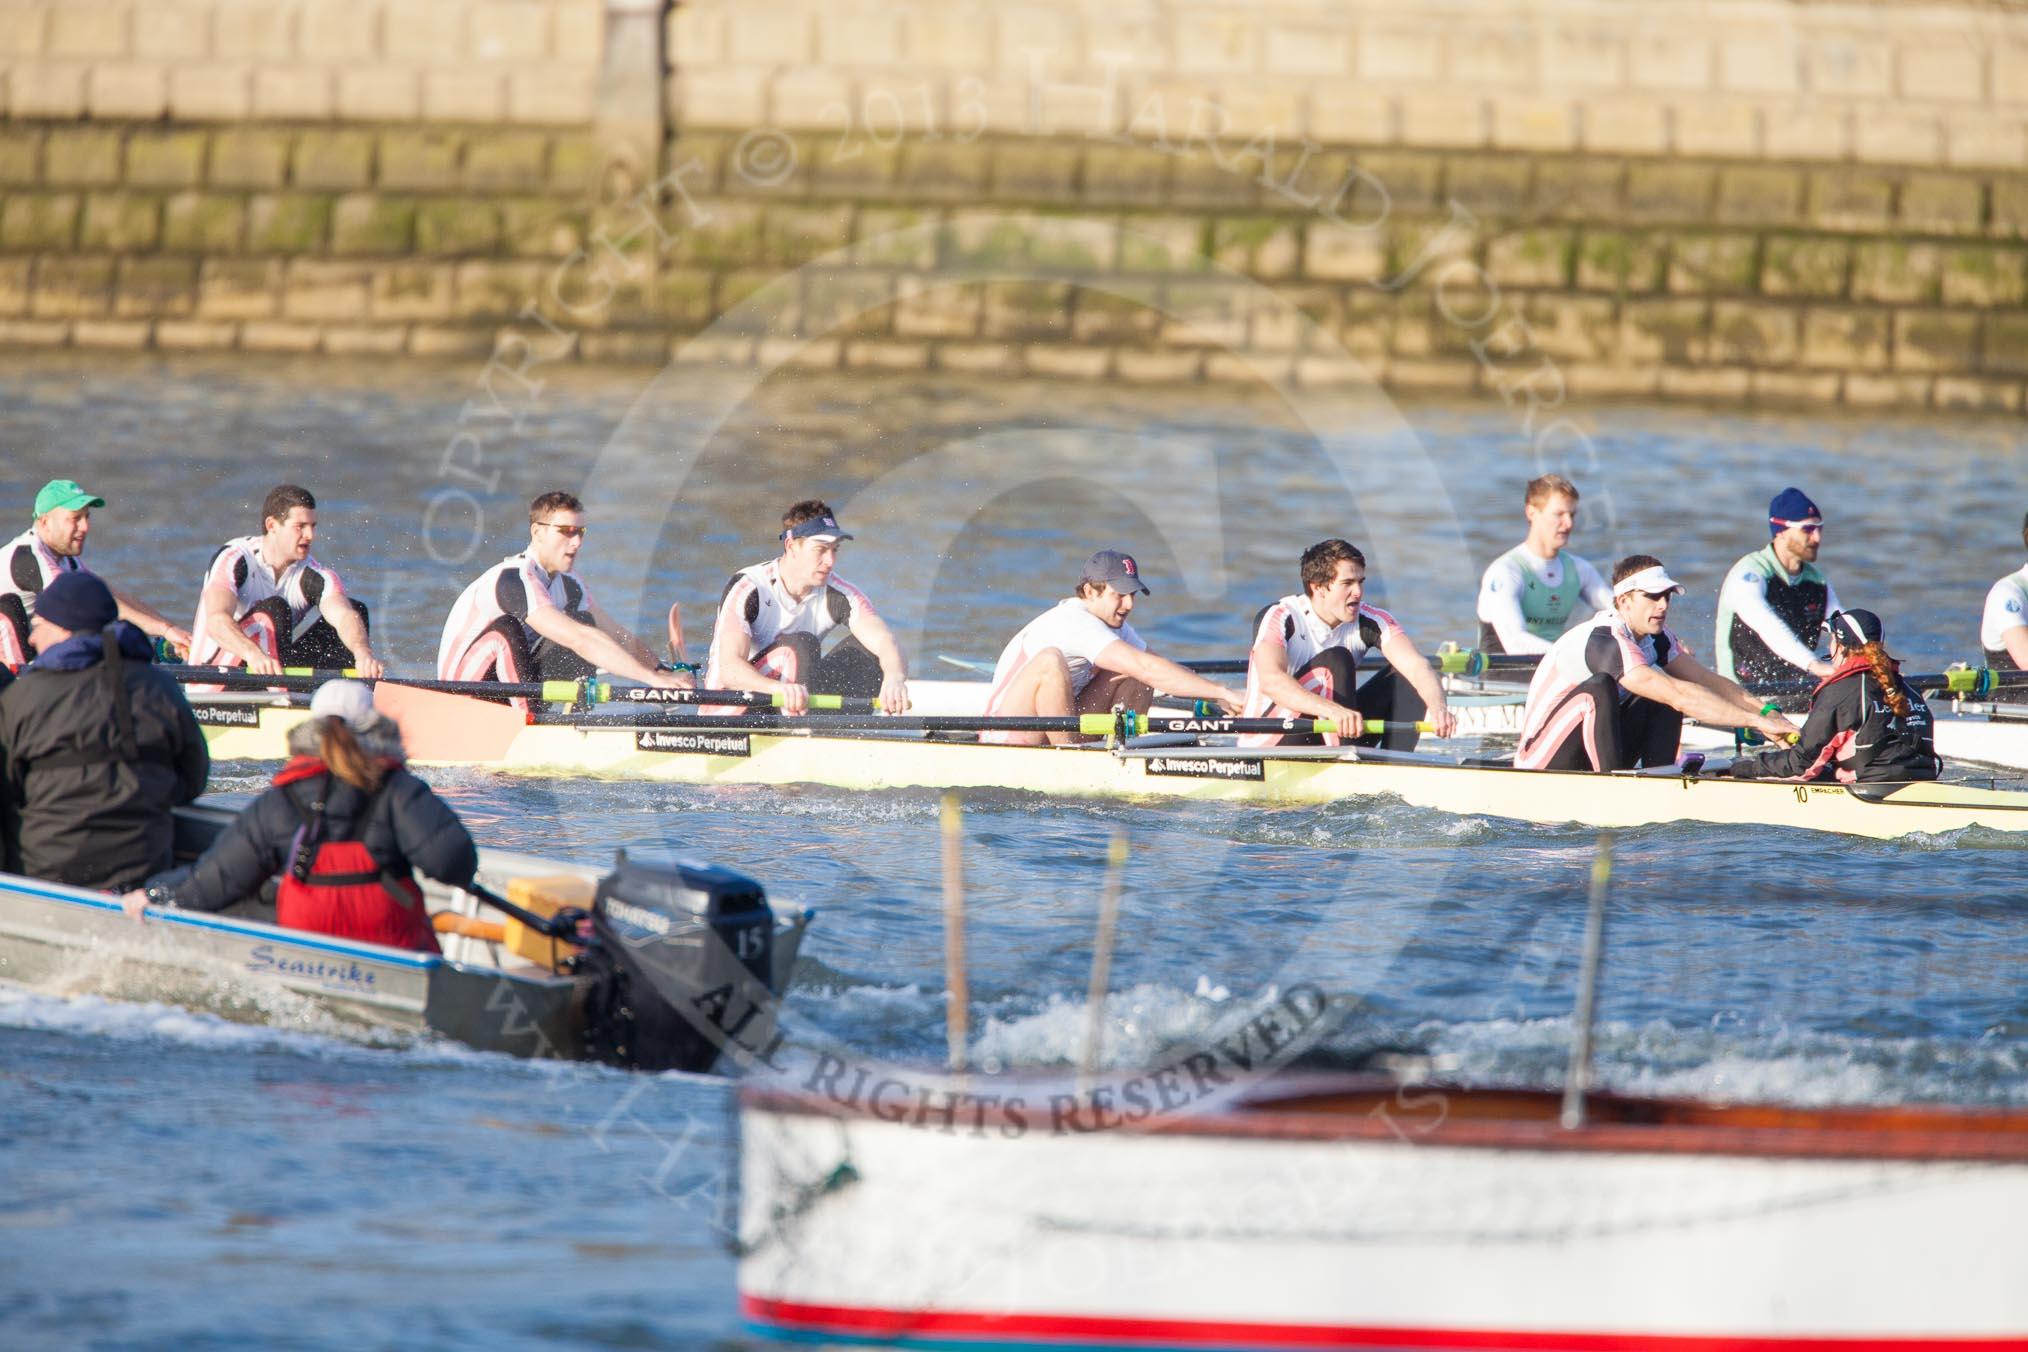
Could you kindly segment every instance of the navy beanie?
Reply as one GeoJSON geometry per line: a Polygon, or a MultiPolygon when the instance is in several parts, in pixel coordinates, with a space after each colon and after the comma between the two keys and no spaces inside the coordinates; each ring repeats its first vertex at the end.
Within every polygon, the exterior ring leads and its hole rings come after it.
{"type": "Polygon", "coordinates": [[[1799,488],[1786,487],[1770,501],[1769,511],[1771,536],[1780,534],[1787,524],[1822,519],[1822,512],[1799,488]]]}
{"type": "Polygon", "coordinates": [[[118,617],[118,604],[106,584],[94,574],[84,571],[69,571],[61,574],[42,590],[36,601],[36,614],[50,623],[74,633],[96,632],[112,624],[118,617]]]}

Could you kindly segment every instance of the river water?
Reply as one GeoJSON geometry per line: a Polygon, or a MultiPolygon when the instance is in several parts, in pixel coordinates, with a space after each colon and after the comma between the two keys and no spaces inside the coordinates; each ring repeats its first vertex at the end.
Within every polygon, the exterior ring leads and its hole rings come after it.
{"type": "MultiPolygon", "coordinates": [[[[1880,611],[1895,649],[1918,668],[1972,657],[1985,587],[2020,564],[2020,423],[1810,418],[1627,406],[1587,409],[1537,445],[1500,405],[1396,406],[1376,397],[1303,398],[910,378],[684,376],[579,369],[487,395],[471,368],[55,358],[0,368],[0,501],[26,506],[44,478],[72,476],[103,497],[86,558],[119,585],[183,619],[215,545],[255,529],[260,496],[282,478],[306,483],[321,501],[317,553],[367,605],[391,669],[424,672],[456,590],[526,538],[522,503],[552,486],[579,492],[593,521],[579,569],[611,610],[657,634],[668,601],[681,601],[698,656],[718,591],[734,568],[770,557],[782,506],[822,494],[856,535],[841,565],[902,631],[919,674],[938,674],[937,653],[991,660],[1012,629],[1063,594],[1093,548],[1132,548],[1151,582],[1136,627],[1172,656],[1238,656],[1254,611],[1289,590],[1302,547],[1333,533],[1367,546],[1374,592],[1424,645],[1470,640],[1477,573],[1521,535],[1520,485],[1543,467],[1577,478],[1590,509],[1572,548],[1598,561],[1652,551],[1691,587],[1672,624],[1708,653],[1716,585],[1734,558],[1764,543],[1765,501],[1788,482],[1809,490],[1830,521],[1822,562],[1846,603],[1880,611]]],[[[258,1022],[150,1005],[83,981],[76,991],[0,991],[0,1153],[13,1202],[0,1213],[0,1340],[11,1346],[765,1347],[739,1325],[724,1234],[730,1097],[716,1081],[512,1062],[430,1042],[378,1045],[272,1000],[258,1022]]],[[[1116,828],[1131,841],[1103,1058],[1122,1068],[1175,1054],[1303,982],[1331,991],[1340,1011],[1307,1057],[1349,1063],[1380,1049],[1428,1057],[1445,1074],[1553,1085],[1562,1071],[1593,838],[1584,831],[1449,818],[1389,804],[1267,810],[1203,804],[1078,804],[982,793],[966,802],[974,1059],[988,1068],[1064,1067],[1078,1057],[1106,842],[1116,828]]],[[[1660,826],[1620,836],[1598,1072],[1614,1088],[1812,1102],[2028,1103],[2028,922],[2018,845],[1986,834],[1880,844],[1761,830],[1660,826]]],[[[935,796],[535,781],[456,771],[435,778],[483,839],[594,861],[618,847],[678,849],[733,864],[820,911],[785,1017],[798,1046],[918,1068],[941,1060],[945,1004],[935,796]]],[[[214,787],[230,802],[259,788],[263,766],[222,766],[214,787]]]]}

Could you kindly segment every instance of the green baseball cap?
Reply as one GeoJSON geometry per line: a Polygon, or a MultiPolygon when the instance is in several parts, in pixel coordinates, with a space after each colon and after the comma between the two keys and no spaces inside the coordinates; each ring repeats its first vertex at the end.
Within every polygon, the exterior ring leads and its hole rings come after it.
{"type": "Polygon", "coordinates": [[[33,516],[37,519],[48,512],[57,509],[76,510],[87,507],[103,507],[107,504],[103,498],[87,493],[74,481],[66,479],[54,479],[44,485],[35,498],[33,516]]]}

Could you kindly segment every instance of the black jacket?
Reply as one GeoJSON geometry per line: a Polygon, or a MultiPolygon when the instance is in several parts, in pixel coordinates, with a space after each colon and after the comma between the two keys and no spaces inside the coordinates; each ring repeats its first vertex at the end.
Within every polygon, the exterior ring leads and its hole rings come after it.
{"type": "Polygon", "coordinates": [[[328,772],[313,758],[300,756],[276,777],[278,781],[246,808],[191,869],[151,881],[172,905],[215,912],[256,894],[264,883],[287,870],[296,835],[321,793],[325,797],[324,841],[359,839],[382,870],[406,877],[412,870],[457,887],[471,883],[477,868],[477,848],[459,818],[423,781],[403,768],[392,769],[374,799],[328,772]]]}
{"type": "Polygon", "coordinates": [[[210,762],[205,740],[179,684],[150,665],[151,648],[138,628],[117,623],[115,661],[107,662],[101,633],[80,634],[56,645],[23,670],[0,697],[0,794],[8,803],[8,866],[30,875],[80,886],[117,889],[133,886],[172,860],[173,807],[193,801],[206,787],[210,762]]]}
{"type": "Polygon", "coordinates": [[[1731,772],[1735,777],[1854,783],[1934,780],[1941,766],[1934,752],[1932,714],[1922,697],[1897,676],[1895,681],[1909,701],[1910,713],[1904,718],[1893,713],[1870,666],[1862,661],[1848,661],[1818,686],[1798,742],[1788,747],[1734,760],[1731,772]]]}

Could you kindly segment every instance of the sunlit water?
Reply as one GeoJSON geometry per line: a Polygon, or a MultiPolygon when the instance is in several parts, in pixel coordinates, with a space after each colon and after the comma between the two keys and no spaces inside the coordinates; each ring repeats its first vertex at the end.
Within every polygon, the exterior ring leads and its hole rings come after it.
{"type": "MultiPolygon", "coordinates": [[[[86,557],[117,583],[186,621],[210,549],[254,528],[259,497],[280,477],[310,485],[322,508],[317,552],[369,606],[391,667],[426,670],[448,602],[476,570],[520,545],[527,497],[560,485],[588,498],[594,526],[580,567],[600,596],[652,634],[676,599],[700,656],[712,603],[732,568],[770,556],[780,508],[807,493],[828,496],[857,535],[841,566],[900,626],[924,675],[938,653],[990,659],[1013,628],[1064,593],[1092,548],[1135,549],[1154,588],[1135,621],[1154,644],[1180,656],[1237,655],[1254,610],[1294,587],[1295,554],[1328,533],[1369,543],[1378,595],[1425,645],[1469,638],[1477,572],[1520,535],[1519,485],[1542,466],[1570,471],[1598,510],[1575,546],[1601,562],[1642,549],[1693,585],[1675,627],[1708,653],[1713,594],[1726,565],[1763,541],[1765,501],[1790,481],[1813,493],[1831,521],[1823,562],[1845,601],[1883,613],[1894,647],[1919,667],[1972,656],[1984,588],[2020,563],[2019,424],[1814,420],[1626,407],[1586,411],[1592,454],[1542,465],[1502,408],[1412,408],[1058,386],[777,378],[748,393],[720,380],[657,385],[644,372],[566,372],[510,421],[473,415],[470,369],[14,360],[0,374],[0,501],[25,506],[42,479],[63,474],[106,496],[86,557]]],[[[438,1044],[366,1041],[313,1012],[270,999],[256,1024],[123,999],[0,991],[0,1155],[9,1181],[0,1323],[7,1346],[758,1346],[739,1328],[721,1230],[730,1142],[726,1091],[715,1082],[513,1062],[438,1044]]],[[[1101,1057],[1136,1066],[1214,1038],[1275,993],[1313,982],[1340,1003],[1310,1059],[1349,1064],[1379,1050],[1428,1054],[1447,1075],[1554,1085],[1567,1057],[1590,834],[1460,819],[1385,804],[1269,809],[1210,804],[1078,804],[982,793],[966,803],[973,1057],[988,1068],[1063,1067],[1079,1057],[1106,841],[1116,826],[1132,841],[1101,1057]]],[[[1809,1102],[2028,1102],[2028,992],[2020,846],[1989,834],[1884,844],[1715,827],[1660,827],[1621,834],[1599,1054],[1602,1079],[1623,1089],[1809,1102]]],[[[620,846],[679,849],[738,865],[820,912],[785,1018],[798,1048],[926,1067],[944,1056],[944,951],[935,796],[535,781],[456,771],[437,780],[482,838],[592,861],[620,846]]],[[[259,767],[221,767],[218,788],[241,800],[261,783],[259,767]]]]}

